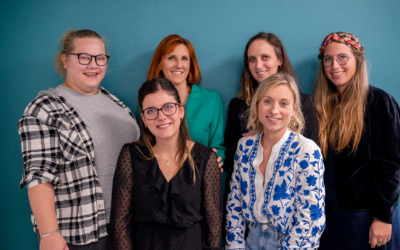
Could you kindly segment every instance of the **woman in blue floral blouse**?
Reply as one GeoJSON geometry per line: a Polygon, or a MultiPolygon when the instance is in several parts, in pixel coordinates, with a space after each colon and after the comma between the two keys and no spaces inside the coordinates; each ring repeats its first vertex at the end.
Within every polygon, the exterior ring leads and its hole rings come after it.
{"type": "Polygon", "coordinates": [[[304,126],[304,119],[301,112],[299,91],[295,81],[290,75],[278,73],[269,77],[261,83],[256,92],[251,103],[248,126],[250,130],[257,131],[256,135],[240,139],[236,153],[227,206],[227,249],[313,249],[319,246],[320,237],[325,227],[325,193],[323,179],[324,167],[320,149],[313,141],[306,138],[300,134],[304,126]],[[249,235],[245,238],[246,227],[249,227],[249,235]]]}

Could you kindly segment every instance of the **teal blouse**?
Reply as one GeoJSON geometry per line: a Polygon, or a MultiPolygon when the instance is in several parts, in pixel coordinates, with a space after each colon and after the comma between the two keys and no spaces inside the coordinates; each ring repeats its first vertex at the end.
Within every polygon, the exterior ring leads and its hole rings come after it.
{"type": "Polygon", "coordinates": [[[223,132],[223,109],[221,96],[219,92],[212,90],[202,88],[194,84],[185,106],[186,112],[186,119],[191,137],[193,141],[200,143],[209,147],[217,149],[217,156],[221,156],[223,162],[225,159],[225,152],[223,132]]]}
{"type": "MultiPolygon", "coordinates": [[[[219,92],[212,90],[202,88],[194,84],[185,106],[186,114],[186,119],[191,139],[208,147],[217,149],[217,156],[222,156],[222,162],[225,162],[225,152],[223,132],[223,109],[221,96],[219,92]]],[[[140,108],[138,104],[137,109],[138,118],[140,116],[140,108]]]]}

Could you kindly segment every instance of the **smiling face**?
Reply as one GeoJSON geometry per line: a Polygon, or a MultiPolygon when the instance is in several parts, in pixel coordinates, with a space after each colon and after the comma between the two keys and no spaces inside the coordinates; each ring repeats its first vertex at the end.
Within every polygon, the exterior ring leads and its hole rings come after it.
{"type": "MultiPolygon", "coordinates": [[[[90,95],[95,94],[99,91],[97,89],[100,83],[104,78],[107,67],[107,65],[101,66],[97,65],[93,57],[89,65],[81,65],[78,60],[78,55],[67,55],[63,54],[61,58],[64,64],[64,68],[66,69],[66,77],[64,85],[80,93],[90,95]]],[[[75,38],[73,42],[74,48],[71,53],[86,53],[92,55],[99,55],[101,54],[106,55],[105,46],[103,42],[99,39],[95,38],[75,38]]]]}
{"type": "MultiPolygon", "coordinates": [[[[183,106],[176,105],[176,113],[170,116],[166,116],[163,112],[159,110],[157,118],[153,120],[149,120],[144,117],[143,113],[141,113],[141,117],[143,122],[145,126],[147,126],[151,133],[155,136],[156,140],[163,139],[178,138],[179,132],[180,123],[184,116],[184,111],[183,106]]],[[[142,107],[144,111],[150,108],[160,109],[164,106],[169,103],[177,103],[174,97],[165,90],[161,90],[154,93],[146,95],[143,100],[142,107]]]]}
{"type": "Polygon", "coordinates": [[[282,60],[279,60],[276,54],[273,46],[264,40],[259,39],[254,41],[251,43],[247,52],[248,56],[248,60],[249,68],[251,74],[256,81],[260,84],[264,80],[273,74],[278,73],[278,67],[283,64],[282,60]]]}
{"type": "Polygon", "coordinates": [[[324,58],[329,57],[333,58],[332,65],[327,67],[324,66],[324,70],[325,74],[330,81],[335,85],[339,93],[342,95],[347,86],[349,85],[352,78],[355,74],[356,70],[357,62],[351,48],[342,43],[332,42],[325,47],[324,54],[324,58]],[[349,57],[347,64],[343,65],[338,64],[336,58],[346,55],[349,57]]]}
{"type": "Polygon", "coordinates": [[[165,78],[175,85],[186,84],[186,83],[190,68],[190,60],[189,51],[187,47],[183,44],[178,44],[175,48],[171,53],[165,55],[161,61],[160,66],[160,71],[161,69],[165,78]]]}
{"type": "Polygon", "coordinates": [[[258,104],[258,117],[260,121],[263,126],[264,133],[275,134],[283,135],[288,127],[292,116],[295,114],[294,101],[294,96],[288,85],[282,84],[275,87],[268,92],[263,95],[258,104]]]}

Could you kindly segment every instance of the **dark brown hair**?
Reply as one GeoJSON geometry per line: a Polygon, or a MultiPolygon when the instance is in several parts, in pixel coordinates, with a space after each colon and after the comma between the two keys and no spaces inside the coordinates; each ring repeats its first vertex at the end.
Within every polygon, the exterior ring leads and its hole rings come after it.
{"type": "MultiPolygon", "coordinates": [[[[180,96],[177,90],[173,84],[168,80],[164,78],[155,78],[150,80],[143,83],[138,93],[138,103],[140,107],[140,113],[142,113],[143,107],[143,101],[146,96],[163,90],[167,92],[172,96],[173,96],[177,103],[181,104],[180,96]]],[[[187,153],[190,164],[193,170],[193,183],[196,179],[197,168],[190,152],[187,142],[191,140],[185,119],[183,119],[181,123],[179,128],[178,145],[178,151],[176,156],[178,157],[179,167],[180,168],[182,167],[185,160],[185,153],[187,153]]],[[[150,157],[146,157],[142,154],[143,157],[147,159],[154,159],[154,153],[152,148],[156,143],[156,139],[155,137],[148,128],[144,126],[142,119],[140,119],[140,122],[142,130],[142,138],[139,142],[144,145],[149,149],[150,153],[150,157]]]]}
{"type": "Polygon", "coordinates": [[[247,105],[250,105],[251,100],[253,96],[258,85],[258,82],[253,78],[249,69],[248,50],[252,42],[256,40],[263,40],[273,46],[276,54],[277,58],[283,62],[282,66],[278,70],[279,73],[285,73],[291,75],[297,82],[295,74],[288,57],[283,45],[281,41],[275,34],[271,33],[259,32],[258,34],[250,38],[245,48],[244,55],[244,65],[243,70],[241,74],[241,85],[240,90],[237,97],[240,99],[245,101],[247,105]]]}

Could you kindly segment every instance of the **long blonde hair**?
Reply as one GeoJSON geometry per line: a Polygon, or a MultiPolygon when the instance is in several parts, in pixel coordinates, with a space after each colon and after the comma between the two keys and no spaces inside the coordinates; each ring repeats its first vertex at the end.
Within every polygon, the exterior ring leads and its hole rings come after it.
{"type": "Polygon", "coordinates": [[[284,73],[277,73],[265,79],[258,87],[254,95],[250,105],[249,116],[247,127],[250,130],[257,132],[263,131],[263,124],[260,122],[258,114],[258,105],[263,96],[274,88],[280,85],[284,85],[288,86],[292,93],[294,97],[294,105],[295,113],[292,117],[289,123],[288,128],[292,131],[297,133],[301,133],[304,127],[304,118],[301,110],[300,93],[295,79],[291,75],[284,73]]]}
{"type": "MultiPolygon", "coordinates": [[[[319,133],[319,139],[321,146],[322,153],[326,158],[329,147],[338,152],[340,152],[347,147],[351,147],[351,153],[355,153],[361,138],[364,127],[364,117],[369,85],[366,59],[364,57],[365,50],[363,46],[360,50],[352,49],[353,54],[356,60],[356,71],[349,84],[346,88],[341,98],[335,86],[325,75],[324,67],[321,61],[319,66],[316,83],[313,90],[314,102],[320,128],[319,133]]],[[[320,61],[324,56],[322,51],[318,56],[320,61]]],[[[337,34],[346,34],[343,32],[337,32],[337,34]]]]}

